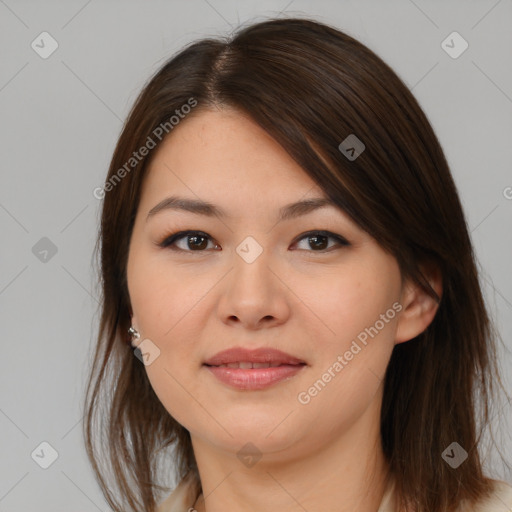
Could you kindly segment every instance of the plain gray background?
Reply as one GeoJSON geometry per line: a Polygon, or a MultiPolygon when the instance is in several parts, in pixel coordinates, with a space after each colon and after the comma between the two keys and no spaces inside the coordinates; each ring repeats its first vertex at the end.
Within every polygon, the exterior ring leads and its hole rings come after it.
{"type": "MultiPolygon", "coordinates": [[[[2,233],[0,299],[2,330],[2,357],[0,361],[0,511],[108,511],[85,456],[80,423],[87,364],[97,331],[98,293],[92,259],[101,203],[92,192],[104,182],[109,162],[123,122],[138,92],[152,73],[185,44],[194,39],[229,33],[239,25],[273,16],[308,16],[334,25],[367,45],[389,64],[414,92],[438,135],[458,186],[479,262],[488,303],[504,341],[500,358],[505,374],[512,370],[512,276],[509,270],[512,251],[512,68],[512,4],[511,0],[453,1],[400,0],[394,1],[237,1],[227,0],[149,1],[40,1],[0,0],[0,60],[1,157],[0,222],[2,233]],[[456,30],[470,46],[455,59],[441,45],[456,30]],[[48,32],[59,47],[45,60],[30,46],[34,42],[48,51],[51,41],[40,33],[48,32]],[[51,450],[41,442],[49,443],[59,456],[46,470],[39,466],[35,452],[50,457],[51,450]]],[[[494,419],[503,456],[510,462],[512,447],[506,433],[511,423],[510,405],[503,404],[494,419]]],[[[487,463],[492,476],[511,481],[512,474],[491,452],[487,463]]],[[[511,380],[507,377],[506,388],[511,393],[511,380]]],[[[460,39],[450,45],[460,49],[460,39]]]]}

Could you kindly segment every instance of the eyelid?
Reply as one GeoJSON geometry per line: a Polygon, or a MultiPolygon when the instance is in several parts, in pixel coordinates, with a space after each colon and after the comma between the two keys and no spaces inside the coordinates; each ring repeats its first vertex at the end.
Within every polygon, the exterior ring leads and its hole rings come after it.
{"type": "Polygon", "coordinates": [[[188,236],[196,235],[201,236],[213,241],[213,237],[212,237],[205,232],[198,230],[181,230],[165,236],[161,242],[156,242],[156,245],[162,248],[166,249],[170,248],[172,250],[191,253],[194,252],[206,252],[204,251],[197,251],[185,250],[178,248],[173,248],[170,246],[177,241],[188,236]]]}
{"type": "MultiPolygon", "coordinates": [[[[187,237],[187,235],[199,235],[213,241],[215,240],[208,234],[200,230],[181,230],[166,236],[161,242],[156,242],[156,245],[162,248],[177,251],[192,253],[199,253],[206,252],[206,249],[197,251],[181,249],[176,247],[171,247],[175,242],[187,237]]],[[[297,236],[293,242],[294,245],[303,239],[309,236],[319,235],[336,240],[338,247],[347,247],[352,245],[345,237],[327,230],[318,229],[316,230],[309,230],[297,236]]],[[[332,247],[330,248],[317,251],[311,250],[307,250],[306,252],[325,254],[332,251],[332,247]]]]}

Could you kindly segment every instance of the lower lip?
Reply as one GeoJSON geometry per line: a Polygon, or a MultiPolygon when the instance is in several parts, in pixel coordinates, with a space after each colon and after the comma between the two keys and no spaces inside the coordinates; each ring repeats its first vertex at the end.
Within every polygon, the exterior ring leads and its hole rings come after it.
{"type": "Polygon", "coordinates": [[[204,365],[210,372],[222,382],[238,389],[249,390],[258,390],[263,389],[285,379],[291,378],[303,369],[307,365],[283,365],[276,367],[247,369],[209,366],[204,365]]]}

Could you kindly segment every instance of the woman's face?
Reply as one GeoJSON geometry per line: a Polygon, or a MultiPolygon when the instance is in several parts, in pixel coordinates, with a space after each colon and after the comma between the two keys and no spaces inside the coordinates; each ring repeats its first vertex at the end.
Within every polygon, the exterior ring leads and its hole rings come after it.
{"type": "MultiPolygon", "coordinates": [[[[127,270],[128,287],[133,311],[132,325],[141,333],[142,351],[148,353],[146,371],[156,394],[169,413],[191,433],[193,441],[199,439],[219,449],[236,452],[249,441],[265,454],[289,451],[295,456],[336,439],[367,414],[378,424],[383,378],[395,341],[402,300],[402,283],[397,261],[334,205],[313,209],[296,207],[286,210],[287,205],[313,198],[326,198],[319,187],[265,131],[233,109],[201,111],[181,122],[156,151],[144,182],[130,246],[127,270]],[[234,347],[248,349],[272,348],[286,353],[304,364],[291,365],[276,355],[275,368],[212,368],[204,364],[218,353],[234,347]],[[162,208],[148,215],[155,206],[171,196],[210,203],[226,216],[207,215],[208,208],[193,212],[175,208],[162,208]],[[183,236],[167,247],[158,246],[174,233],[188,230],[201,232],[183,236]]],[[[249,363],[253,353],[235,357],[249,363]]]]}

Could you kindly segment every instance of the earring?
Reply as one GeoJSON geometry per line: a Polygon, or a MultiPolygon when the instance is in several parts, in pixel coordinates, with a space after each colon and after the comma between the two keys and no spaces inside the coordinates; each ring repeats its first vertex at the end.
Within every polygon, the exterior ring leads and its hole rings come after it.
{"type": "Polygon", "coordinates": [[[130,333],[131,339],[131,346],[134,347],[135,347],[139,344],[135,342],[140,339],[140,335],[138,331],[131,326],[130,327],[128,330],[129,335],[130,333]]]}

